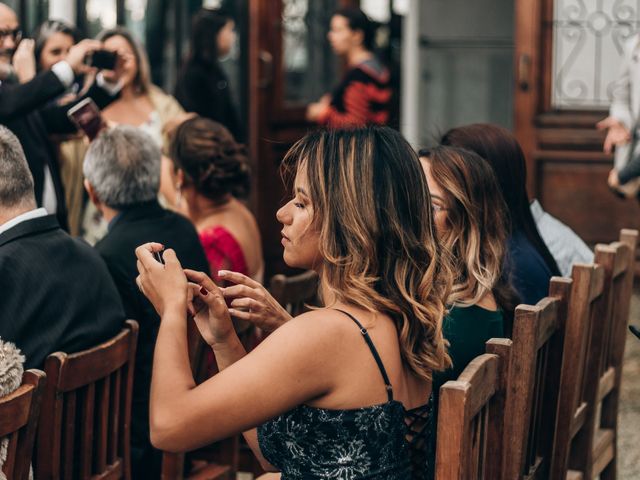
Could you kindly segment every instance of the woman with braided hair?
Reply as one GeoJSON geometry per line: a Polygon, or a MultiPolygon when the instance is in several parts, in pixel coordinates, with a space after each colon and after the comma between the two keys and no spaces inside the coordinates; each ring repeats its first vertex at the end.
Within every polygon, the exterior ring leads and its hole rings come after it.
{"type": "Polygon", "coordinates": [[[239,272],[261,282],[264,268],[259,228],[252,213],[240,200],[248,195],[250,184],[250,172],[245,146],[236,142],[230,132],[220,124],[207,118],[195,117],[186,121],[178,127],[171,142],[170,155],[175,167],[175,182],[177,193],[175,207],[187,215],[196,226],[214,278],[218,283],[217,271],[230,270],[239,272]]]}

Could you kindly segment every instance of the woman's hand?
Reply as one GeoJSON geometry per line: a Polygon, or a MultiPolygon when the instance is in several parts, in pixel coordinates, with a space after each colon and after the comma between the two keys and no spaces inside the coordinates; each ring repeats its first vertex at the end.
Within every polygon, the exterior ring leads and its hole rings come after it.
{"type": "Polygon", "coordinates": [[[193,316],[197,326],[204,340],[211,346],[226,342],[235,332],[228,308],[222,293],[209,276],[202,272],[185,269],[184,272],[188,280],[191,294],[188,309],[193,316]]]}
{"type": "Polygon", "coordinates": [[[225,299],[232,299],[229,313],[235,318],[248,321],[265,331],[270,332],[275,330],[293,317],[282,307],[260,283],[240,273],[222,270],[217,273],[220,279],[229,281],[237,285],[220,289],[225,299]]]}
{"type": "Polygon", "coordinates": [[[163,245],[156,243],[148,243],[136,248],[137,266],[139,273],[136,282],[142,293],[147,297],[162,318],[167,311],[174,312],[184,317],[186,316],[189,297],[189,292],[187,279],[173,249],[163,250],[163,245]],[[156,260],[152,254],[163,251],[164,265],[156,260]]]}

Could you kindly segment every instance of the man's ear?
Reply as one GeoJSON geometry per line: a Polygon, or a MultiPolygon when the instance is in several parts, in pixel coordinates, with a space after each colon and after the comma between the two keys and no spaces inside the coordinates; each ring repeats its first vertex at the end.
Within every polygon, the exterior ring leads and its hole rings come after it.
{"type": "Polygon", "coordinates": [[[87,192],[90,199],[93,204],[100,210],[101,202],[94,188],[86,178],[84,180],[84,187],[87,192]]]}

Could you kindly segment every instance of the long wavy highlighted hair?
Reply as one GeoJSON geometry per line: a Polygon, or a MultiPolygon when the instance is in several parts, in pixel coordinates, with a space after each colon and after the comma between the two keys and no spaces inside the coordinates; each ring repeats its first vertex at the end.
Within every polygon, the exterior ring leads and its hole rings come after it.
{"type": "Polygon", "coordinates": [[[509,219],[508,210],[491,166],[477,154],[461,148],[439,146],[434,148],[420,150],[419,156],[428,160],[433,180],[444,190],[447,216],[447,228],[441,233],[441,241],[453,256],[455,281],[449,298],[450,305],[474,305],[491,292],[508,319],[512,319],[514,309],[518,302],[518,298],[505,273],[504,263],[507,252],[507,240],[509,233],[509,219]]]}
{"type": "Polygon", "coordinates": [[[437,238],[432,211],[424,205],[430,205],[430,196],[419,159],[411,147],[398,132],[386,127],[371,126],[366,128],[343,130],[318,130],[307,135],[290,149],[282,163],[283,176],[289,180],[299,171],[306,175],[314,211],[313,227],[319,230],[321,263],[320,272],[323,297],[353,305],[371,312],[381,312],[391,317],[396,324],[402,360],[418,378],[431,380],[431,371],[445,369],[451,365],[442,331],[442,321],[452,282],[451,265],[437,238]]]}

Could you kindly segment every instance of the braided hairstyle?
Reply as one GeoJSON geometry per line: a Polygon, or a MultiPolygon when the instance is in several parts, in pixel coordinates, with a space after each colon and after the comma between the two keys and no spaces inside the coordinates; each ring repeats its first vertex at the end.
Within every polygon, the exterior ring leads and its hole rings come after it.
{"type": "Polygon", "coordinates": [[[192,184],[198,193],[215,202],[221,201],[229,194],[237,198],[246,198],[250,190],[250,168],[248,162],[246,147],[242,144],[237,143],[232,135],[224,126],[210,119],[201,117],[194,117],[184,122],[177,129],[170,144],[170,156],[176,167],[183,170],[185,177],[185,182],[192,184]]]}

